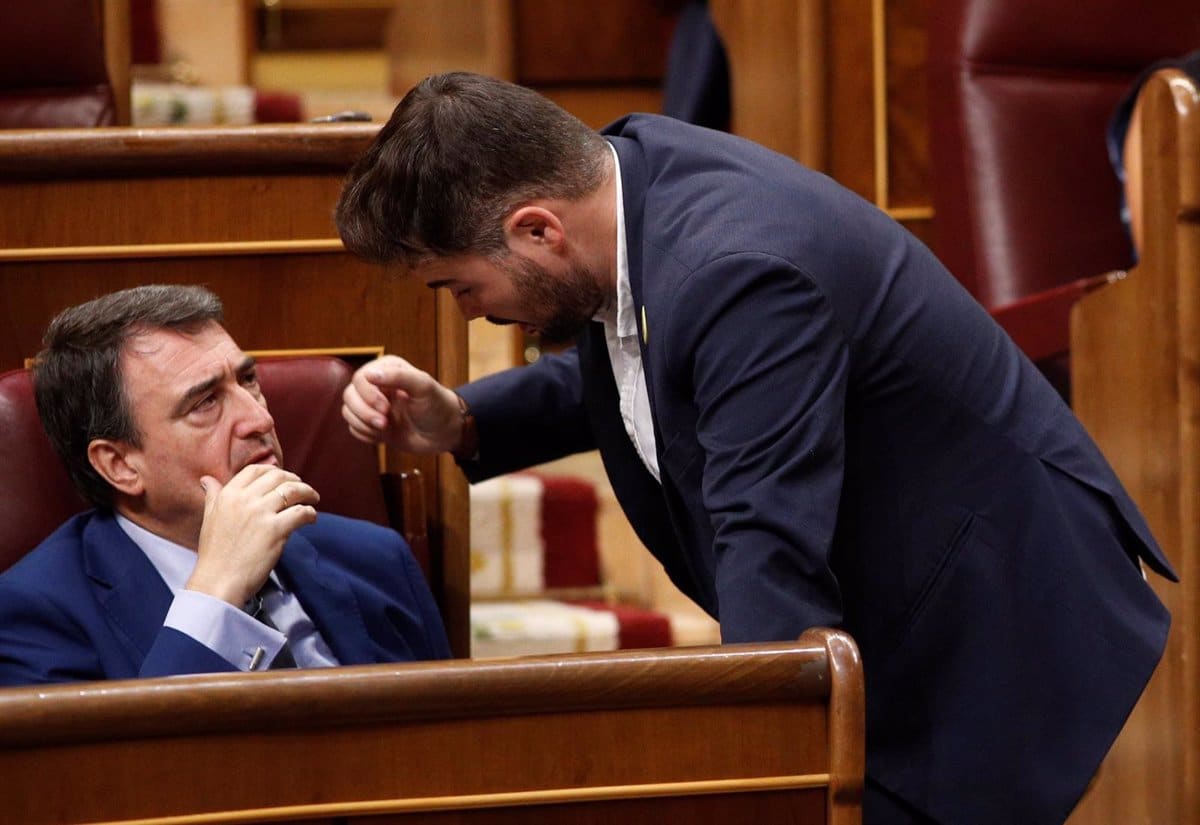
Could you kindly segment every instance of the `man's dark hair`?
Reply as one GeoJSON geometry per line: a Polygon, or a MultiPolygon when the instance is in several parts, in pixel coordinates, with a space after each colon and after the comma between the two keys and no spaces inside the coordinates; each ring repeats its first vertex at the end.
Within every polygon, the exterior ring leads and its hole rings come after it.
{"type": "Polygon", "coordinates": [[[411,267],[431,258],[468,254],[496,257],[504,254],[503,220],[513,209],[535,198],[577,199],[595,190],[602,182],[606,167],[607,142],[594,130],[533,90],[481,75],[459,72],[428,76],[406,94],[363,157],[351,169],[335,212],[343,244],[353,253],[369,262],[411,267]]]}
{"type": "Polygon", "coordinates": [[[37,407],[44,429],[82,495],[93,505],[107,509],[113,506],[114,490],[89,463],[88,446],[94,439],[107,439],[140,445],[140,437],[123,386],[121,359],[126,340],[140,333],[161,328],[192,330],[223,319],[223,307],[217,296],[200,286],[150,285],[118,291],[65,310],[50,322],[33,368],[33,380],[37,407]]]}

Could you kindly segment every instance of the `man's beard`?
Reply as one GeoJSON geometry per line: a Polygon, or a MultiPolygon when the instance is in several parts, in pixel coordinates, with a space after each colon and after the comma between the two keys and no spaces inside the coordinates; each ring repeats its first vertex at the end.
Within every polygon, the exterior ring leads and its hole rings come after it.
{"type": "MultiPolygon", "coordinates": [[[[508,274],[518,297],[529,310],[529,317],[523,322],[537,327],[543,340],[552,344],[567,342],[575,338],[611,298],[600,279],[596,277],[584,266],[572,263],[562,275],[557,277],[529,258],[519,255],[511,254],[498,261],[498,266],[508,274]]],[[[488,318],[495,323],[513,323],[508,319],[488,318]]]]}

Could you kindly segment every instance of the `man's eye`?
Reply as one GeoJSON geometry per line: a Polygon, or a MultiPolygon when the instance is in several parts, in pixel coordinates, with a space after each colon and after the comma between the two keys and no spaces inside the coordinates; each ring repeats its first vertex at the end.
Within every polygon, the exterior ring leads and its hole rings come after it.
{"type": "Polygon", "coordinates": [[[216,396],[211,394],[199,400],[193,408],[193,411],[203,411],[212,407],[216,402],[216,396]]]}
{"type": "Polygon", "coordinates": [[[252,386],[258,384],[258,377],[256,371],[250,371],[241,375],[241,383],[245,386],[252,386]]]}

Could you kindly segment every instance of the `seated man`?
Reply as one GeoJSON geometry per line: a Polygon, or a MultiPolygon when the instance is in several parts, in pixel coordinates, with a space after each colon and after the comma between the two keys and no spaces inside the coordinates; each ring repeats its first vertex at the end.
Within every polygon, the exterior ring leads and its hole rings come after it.
{"type": "Polygon", "coordinates": [[[41,421],[79,489],[96,508],[73,517],[0,578],[0,684],[130,678],[288,666],[311,667],[449,657],[449,649],[438,612],[421,571],[399,534],[378,525],[317,512],[318,492],[282,466],[282,451],[256,377],[254,359],[242,352],[220,324],[223,309],[217,297],[201,287],[145,286],[114,293],[64,311],[50,323],[32,374],[41,421]]]}

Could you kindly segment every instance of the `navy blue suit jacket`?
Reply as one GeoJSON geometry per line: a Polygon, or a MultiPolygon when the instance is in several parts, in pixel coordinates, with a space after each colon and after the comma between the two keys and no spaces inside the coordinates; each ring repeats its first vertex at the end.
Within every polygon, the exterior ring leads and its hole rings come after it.
{"type": "Polygon", "coordinates": [[[920,242],[880,211],[822,175],[744,140],[654,116],[633,115],[605,130],[620,159],[630,275],[662,477],[659,487],[641,465],[624,430],[601,325],[593,324],[572,351],[461,388],[478,421],[481,459],[464,467],[474,480],[598,445],[616,493],[639,535],[681,589],[718,618],[726,642],[794,639],[809,626],[844,626],[860,645],[867,680],[867,775],[918,809],[946,823],[1058,822],[1072,809],[1143,689],[1164,647],[1170,618],[1141,576],[1137,561],[1175,577],[1132,502],[1074,416],[1014,344],[920,242]]]}
{"type": "MultiPolygon", "coordinates": [[[[145,554],[127,536],[110,514],[90,511],[71,518],[40,545],[0,577],[0,684],[10,685],[81,680],[121,679],[236,670],[227,661],[186,635],[162,625],[173,598],[169,589],[145,554]]],[[[420,569],[398,533],[371,523],[320,513],[316,522],[293,532],[275,569],[287,588],[293,591],[340,663],[346,665],[443,658],[450,655],[440,616],[420,569]]]]}

